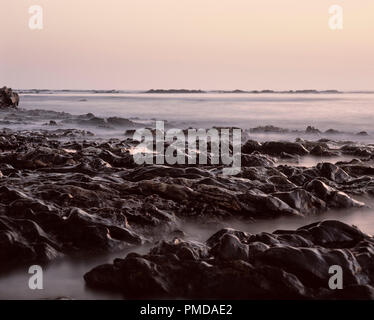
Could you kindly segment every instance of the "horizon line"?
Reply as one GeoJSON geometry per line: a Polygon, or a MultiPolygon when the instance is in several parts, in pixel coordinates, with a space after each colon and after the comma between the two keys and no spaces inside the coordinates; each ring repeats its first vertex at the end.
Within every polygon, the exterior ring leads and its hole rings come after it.
{"type": "Polygon", "coordinates": [[[17,88],[12,90],[23,92],[28,91],[31,93],[34,91],[51,92],[49,91],[64,92],[83,92],[106,93],[149,93],[156,94],[179,93],[191,94],[195,93],[201,93],[199,94],[208,93],[245,93],[249,94],[272,93],[330,93],[334,94],[341,93],[374,93],[374,90],[367,90],[363,89],[357,90],[349,90],[327,89],[289,89],[285,90],[263,89],[255,89],[251,90],[241,89],[198,89],[176,88],[166,88],[168,89],[160,88],[155,89],[153,88],[144,90],[136,89],[58,89],[36,88],[17,88]]]}

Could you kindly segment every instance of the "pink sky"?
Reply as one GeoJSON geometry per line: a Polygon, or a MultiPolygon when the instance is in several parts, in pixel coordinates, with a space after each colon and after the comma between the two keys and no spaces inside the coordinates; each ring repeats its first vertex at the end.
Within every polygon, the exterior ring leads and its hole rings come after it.
{"type": "Polygon", "coordinates": [[[2,0],[0,27],[2,31],[2,43],[0,47],[0,86],[5,85],[18,88],[93,89],[200,88],[205,89],[263,89],[268,88],[278,90],[308,88],[350,90],[374,90],[374,0],[281,0],[68,0],[2,0]],[[32,32],[28,27],[28,7],[35,4],[41,5],[44,10],[44,30],[32,32]],[[328,28],[329,5],[340,4],[344,10],[344,30],[333,31],[328,28]]]}

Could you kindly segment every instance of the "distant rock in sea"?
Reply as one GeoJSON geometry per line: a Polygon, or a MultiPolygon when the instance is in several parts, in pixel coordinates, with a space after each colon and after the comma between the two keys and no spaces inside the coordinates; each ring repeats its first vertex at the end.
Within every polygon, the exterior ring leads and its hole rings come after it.
{"type": "Polygon", "coordinates": [[[206,93],[206,92],[201,90],[197,90],[179,89],[151,89],[145,92],[146,93],[181,93],[206,93]]]}
{"type": "Polygon", "coordinates": [[[251,93],[251,92],[243,90],[237,89],[233,90],[221,90],[213,91],[211,92],[218,93],[226,93],[224,94],[231,93],[251,93]]]}
{"type": "Polygon", "coordinates": [[[302,90],[293,90],[277,91],[268,89],[262,90],[255,90],[249,91],[236,89],[231,91],[223,90],[214,91],[212,92],[219,93],[239,93],[260,94],[322,94],[331,94],[342,93],[337,90],[324,90],[320,91],[312,89],[302,90]]]}
{"type": "Polygon", "coordinates": [[[292,90],[278,91],[266,89],[264,90],[255,90],[249,91],[236,89],[234,90],[215,90],[211,91],[195,90],[197,89],[192,90],[186,89],[151,89],[142,93],[158,93],[163,94],[170,93],[168,94],[179,93],[189,94],[192,93],[220,93],[224,94],[231,93],[238,93],[261,94],[324,94],[331,94],[342,93],[337,90],[324,90],[320,91],[312,89],[300,90],[292,90]]]}
{"type": "Polygon", "coordinates": [[[0,109],[3,108],[15,108],[18,106],[19,102],[19,95],[10,88],[4,87],[0,89],[0,109]]]}
{"type": "Polygon", "coordinates": [[[288,133],[289,131],[289,130],[284,128],[276,127],[272,125],[267,125],[265,126],[261,126],[254,128],[249,129],[250,133],[288,133]]]}
{"type": "Polygon", "coordinates": [[[312,126],[308,126],[305,131],[306,134],[320,134],[321,132],[320,130],[312,126]]]}
{"type": "Polygon", "coordinates": [[[110,94],[119,93],[119,91],[117,90],[112,89],[114,90],[92,90],[93,93],[98,94],[110,94]]]}

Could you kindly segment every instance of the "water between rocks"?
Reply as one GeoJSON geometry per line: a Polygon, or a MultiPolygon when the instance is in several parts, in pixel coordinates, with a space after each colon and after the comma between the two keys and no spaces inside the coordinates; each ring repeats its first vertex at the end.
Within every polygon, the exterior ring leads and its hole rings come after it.
{"type": "MultiPolygon", "coordinates": [[[[61,258],[52,262],[44,268],[44,290],[29,290],[28,285],[29,276],[27,266],[20,268],[5,276],[0,277],[0,299],[57,299],[61,298],[82,299],[122,299],[121,294],[116,294],[103,291],[93,290],[85,286],[83,275],[93,268],[101,264],[112,262],[114,258],[124,258],[128,252],[137,252],[141,254],[146,254],[152,245],[143,245],[145,246],[135,247],[105,255],[70,258],[61,258]]],[[[244,231],[251,233],[270,232],[280,229],[288,229],[293,230],[299,227],[318,221],[326,219],[335,219],[359,227],[362,231],[372,235],[374,234],[374,200],[357,196],[357,200],[363,201],[373,209],[341,211],[331,211],[322,215],[300,219],[290,218],[283,218],[272,220],[258,221],[254,223],[245,223],[238,221],[229,221],[204,226],[190,223],[184,223],[181,227],[186,234],[188,239],[200,241],[205,241],[215,232],[222,228],[229,227],[244,231]]]]}
{"type": "MultiPolygon", "coordinates": [[[[92,112],[99,116],[104,109],[106,114],[130,117],[139,117],[144,120],[154,117],[177,121],[189,119],[189,123],[181,122],[187,126],[193,122],[202,124],[204,118],[207,126],[211,123],[247,127],[263,124],[272,124],[285,127],[301,129],[307,124],[316,126],[322,129],[334,128],[356,132],[366,130],[371,134],[373,109],[370,108],[374,95],[358,94],[305,96],[285,95],[256,96],[252,95],[205,95],[183,96],[179,95],[155,96],[135,94],[114,95],[62,94],[52,94],[48,95],[22,95],[21,107],[31,110],[35,108],[76,113],[92,112]],[[289,112],[292,104],[292,113],[289,112]],[[219,108],[221,112],[215,112],[219,108]]],[[[44,267],[44,290],[29,290],[28,285],[28,265],[0,277],[0,299],[54,299],[61,298],[84,299],[121,299],[122,295],[92,290],[85,286],[83,275],[94,267],[104,263],[112,262],[114,258],[125,257],[128,252],[133,251],[143,254],[147,252],[152,245],[146,245],[104,255],[57,259],[44,267]]],[[[319,216],[315,216],[302,219],[285,218],[247,223],[236,221],[229,221],[203,226],[185,222],[180,228],[187,234],[187,238],[199,241],[204,241],[221,228],[229,227],[252,233],[272,232],[278,229],[294,229],[315,221],[326,219],[336,219],[346,223],[355,225],[368,234],[374,235],[374,200],[361,198],[356,199],[363,201],[373,209],[341,211],[331,211],[319,216]]],[[[308,156],[300,159],[297,165],[311,167],[324,160],[331,162],[350,160],[350,158],[323,159],[308,156]]],[[[294,140],[298,135],[285,135],[253,135],[252,138],[259,140],[294,140]]],[[[347,136],[334,136],[334,139],[359,139],[351,135],[347,136]]],[[[372,142],[372,135],[358,138],[372,142]]],[[[34,125],[40,128],[40,123],[34,125]]]]}

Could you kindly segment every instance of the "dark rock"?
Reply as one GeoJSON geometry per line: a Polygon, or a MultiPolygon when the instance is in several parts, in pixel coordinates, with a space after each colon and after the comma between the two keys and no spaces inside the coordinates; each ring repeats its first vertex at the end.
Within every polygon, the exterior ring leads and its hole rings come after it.
{"type": "Polygon", "coordinates": [[[301,156],[309,154],[309,152],[304,146],[299,143],[288,142],[284,141],[272,141],[270,142],[266,142],[262,144],[261,151],[262,152],[267,154],[276,156],[282,153],[282,152],[287,153],[293,155],[299,155],[301,156]]]}
{"type": "Polygon", "coordinates": [[[250,131],[252,133],[287,133],[290,131],[287,129],[281,128],[270,125],[266,125],[268,126],[262,126],[254,128],[251,128],[250,131]]]}
{"type": "Polygon", "coordinates": [[[328,207],[333,208],[342,208],[363,207],[364,203],[355,200],[350,197],[345,193],[336,190],[317,179],[310,181],[306,186],[306,189],[320,199],[326,202],[328,207]]]}
{"type": "Polygon", "coordinates": [[[297,189],[289,192],[274,193],[273,196],[277,197],[286,203],[291,207],[295,209],[303,214],[316,214],[321,212],[327,209],[326,203],[322,200],[316,197],[312,194],[305,190],[301,189],[297,189]]]}
{"type": "Polygon", "coordinates": [[[259,142],[252,140],[247,140],[243,146],[242,147],[242,153],[246,154],[250,154],[255,151],[259,151],[261,147],[261,144],[259,142]]]}
{"type": "Polygon", "coordinates": [[[310,152],[311,155],[325,157],[330,157],[339,156],[339,153],[335,151],[329,150],[329,149],[324,147],[321,145],[317,145],[311,149],[310,152]]]}
{"type": "Polygon", "coordinates": [[[362,136],[368,136],[369,135],[366,131],[362,131],[360,132],[359,132],[355,135],[362,136]]]}
{"type": "Polygon", "coordinates": [[[249,251],[246,245],[241,243],[239,239],[235,235],[229,234],[225,234],[219,239],[219,243],[216,246],[212,248],[212,251],[216,253],[215,256],[220,259],[227,260],[248,260],[249,256],[249,251]]]}
{"type": "Polygon", "coordinates": [[[372,148],[364,147],[360,145],[346,144],[341,147],[342,152],[345,154],[357,156],[362,157],[367,157],[372,155],[373,151],[373,149],[372,148]]]}
{"type": "Polygon", "coordinates": [[[0,89],[0,109],[3,108],[16,108],[19,104],[19,95],[10,88],[4,87],[0,89]]]}
{"type": "Polygon", "coordinates": [[[96,267],[84,276],[86,282],[90,287],[99,288],[122,292],[127,298],[170,298],[177,297],[193,299],[310,299],[342,299],[356,296],[362,299],[372,299],[374,277],[372,271],[373,263],[368,263],[360,258],[360,252],[365,251],[369,258],[374,259],[374,239],[356,229],[337,221],[326,221],[305,226],[295,231],[280,230],[270,234],[249,235],[232,229],[224,229],[213,235],[205,244],[187,241],[163,242],[157,245],[146,255],[130,254],[124,259],[116,259],[113,263],[96,267]],[[332,265],[340,265],[344,273],[344,290],[330,290],[328,286],[330,275],[329,270],[332,265]],[[269,243],[266,239],[273,239],[269,243]]]}
{"type": "MultiPolygon", "coordinates": [[[[15,131],[6,128],[0,132],[0,218],[4,226],[0,232],[2,252],[7,253],[2,260],[2,270],[12,268],[14,264],[24,264],[36,260],[48,261],[59,255],[65,255],[114,251],[156,240],[182,238],[188,239],[191,235],[182,227],[191,222],[215,227],[223,221],[253,222],[257,219],[292,217],[300,218],[310,215],[320,214],[329,209],[360,207],[364,205],[354,200],[353,196],[363,194],[374,194],[372,158],[334,164],[324,163],[309,168],[290,165],[276,165],[276,159],[269,156],[270,151],[278,157],[296,158],[317,146],[329,149],[325,141],[312,142],[301,140],[297,143],[268,142],[261,145],[254,142],[247,142],[247,153],[242,153],[242,171],[235,176],[226,176],[222,174],[223,165],[135,165],[130,150],[138,143],[132,140],[108,139],[92,139],[92,133],[85,130],[61,128],[51,130],[15,131]],[[14,247],[15,258],[10,256],[14,247]]],[[[208,252],[214,247],[220,248],[213,258],[229,265],[228,269],[235,270],[244,277],[245,281],[235,280],[218,269],[211,283],[224,296],[224,282],[220,282],[219,274],[227,281],[233,281],[238,288],[254,283],[262,290],[277,277],[282,288],[291,280],[293,290],[299,291],[299,285],[293,276],[270,265],[257,271],[258,280],[245,275],[242,270],[253,270],[258,254],[277,244],[288,243],[289,245],[310,247],[319,242],[309,233],[307,238],[302,231],[283,237],[263,233],[250,243],[250,235],[225,230],[228,235],[221,241],[208,242],[208,248],[185,241],[174,250],[165,245],[160,245],[159,249],[173,252],[170,257],[179,261],[195,261],[198,272],[210,268],[211,260],[200,264],[201,250],[208,252]]],[[[74,122],[97,120],[93,114],[74,116],[40,110],[23,111],[18,109],[10,119],[17,118],[20,114],[44,119],[40,122],[70,120],[74,122]]],[[[345,142],[342,152],[351,154],[363,150],[371,151],[372,146],[345,142]]],[[[363,265],[369,253],[356,256],[363,265]]],[[[344,143],[330,142],[339,146],[344,143]]]]}
{"type": "Polygon", "coordinates": [[[341,132],[337,130],[333,129],[329,129],[325,131],[325,134],[331,134],[332,135],[337,134],[341,134],[341,132]]]}
{"type": "Polygon", "coordinates": [[[280,199],[272,196],[259,193],[255,193],[250,191],[242,195],[237,195],[243,210],[259,218],[273,218],[283,216],[300,216],[299,212],[291,207],[280,199]]]}
{"type": "Polygon", "coordinates": [[[118,127],[133,127],[134,125],[134,123],[128,119],[117,117],[109,117],[107,120],[107,122],[111,125],[118,127]]]}
{"type": "Polygon", "coordinates": [[[344,183],[348,182],[351,178],[344,170],[333,164],[329,163],[319,163],[316,168],[320,170],[320,172],[321,176],[338,183],[344,183]]]}
{"type": "Polygon", "coordinates": [[[55,258],[60,255],[58,245],[54,242],[53,237],[44,232],[45,231],[33,221],[24,219],[15,219],[9,218],[2,216],[4,217],[0,217],[0,258],[2,262],[0,265],[0,272],[6,271],[23,263],[42,262],[46,262],[55,258]]]}
{"type": "Polygon", "coordinates": [[[321,132],[320,130],[312,126],[308,126],[305,131],[306,134],[320,134],[321,132]]]}
{"type": "Polygon", "coordinates": [[[251,155],[246,154],[242,154],[241,157],[241,165],[244,167],[270,167],[274,166],[275,162],[275,160],[270,157],[266,155],[258,154],[249,154],[251,155]]]}

